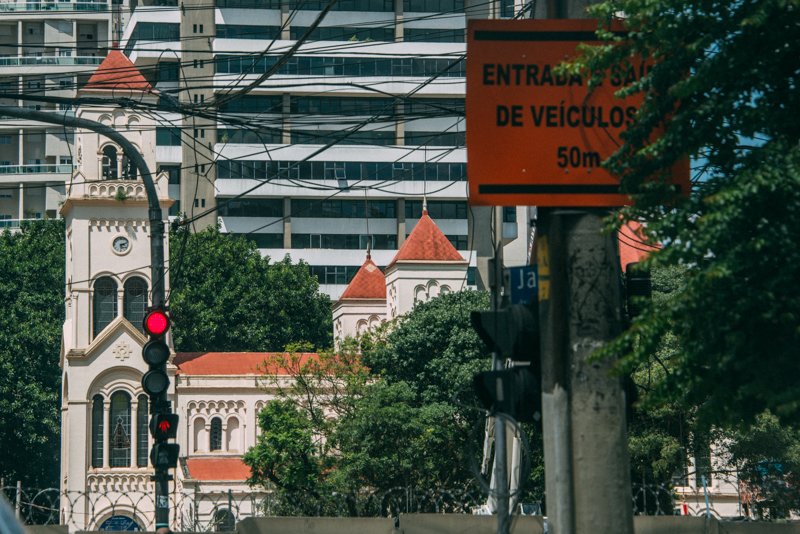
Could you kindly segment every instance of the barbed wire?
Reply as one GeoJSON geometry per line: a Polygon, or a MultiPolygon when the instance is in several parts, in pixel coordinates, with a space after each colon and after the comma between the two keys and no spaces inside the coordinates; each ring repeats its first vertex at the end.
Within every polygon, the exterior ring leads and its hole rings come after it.
{"type": "MultiPolygon", "coordinates": [[[[205,492],[185,487],[170,494],[170,509],[174,511],[174,527],[185,532],[203,532],[233,529],[233,523],[251,517],[299,516],[314,517],[397,517],[401,514],[426,513],[477,514],[485,508],[486,494],[477,484],[471,483],[463,487],[426,489],[411,487],[396,487],[388,490],[355,492],[319,491],[293,492],[239,487],[234,490],[205,492]]],[[[57,488],[18,488],[14,486],[0,487],[2,494],[17,508],[20,520],[29,525],[66,525],[72,530],[96,529],[113,516],[123,516],[136,521],[142,530],[153,530],[154,491],[150,490],[128,490],[119,488],[120,484],[112,488],[82,491],[63,491],[57,488]]],[[[703,488],[676,488],[667,484],[634,484],[632,485],[631,504],[634,515],[661,516],[669,515],[710,516],[720,518],[720,513],[714,506],[715,495],[707,506],[703,488]]],[[[519,504],[514,512],[535,510],[535,515],[540,515],[544,509],[541,502],[519,504]]],[[[747,518],[758,520],[760,516],[747,518]]]]}

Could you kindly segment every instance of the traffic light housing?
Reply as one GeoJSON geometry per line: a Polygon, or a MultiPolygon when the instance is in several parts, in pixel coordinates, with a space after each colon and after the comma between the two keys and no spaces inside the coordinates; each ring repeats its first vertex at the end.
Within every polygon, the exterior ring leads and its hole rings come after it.
{"type": "Polygon", "coordinates": [[[156,442],[163,442],[177,437],[177,432],[179,420],[179,415],[170,413],[157,413],[152,416],[150,422],[150,432],[156,442]]]}
{"type": "Polygon", "coordinates": [[[643,301],[651,299],[652,293],[652,283],[649,269],[638,262],[633,262],[626,265],[625,272],[625,294],[627,313],[629,320],[631,320],[638,316],[643,310],[643,301]]]}
{"type": "Polygon", "coordinates": [[[520,422],[539,422],[541,418],[541,386],[538,378],[529,365],[524,365],[501,370],[480,372],[476,374],[473,380],[473,385],[478,398],[486,409],[492,413],[499,412],[510,416],[520,422]]]}
{"type": "Polygon", "coordinates": [[[515,361],[530,362],[538,369],[540,360],[540,351],[538,314],[528,306],[516,304],[497,311],[472,311],[470,317],[472,325],[479,336],[492,350],[499,353],[504,357],[515,361]]]}
{"type": "Polygon", "coordinates": [[[180,449],[179,445],[175,443],[155,443],[151,449],[150,458],[151,464],[155,467],[157,471],[164,470],[177,467],[178,458],[180,449]]]}
{"type": "Polygon", "coordinates": [[[163,308],[158,307],[148,311],[143,320],[143,330],[149,335],[150,339],[144,346],[142,352],[143,359],[149,366],[149,371],[145,373],[142,379],[142,385],[145,392],[153,398],[158,398],[165,394],[169,386],[169,381],[166,371],[166,363],[170,354],[170,349],[165,340],[165,336],[171,325],[170,317],[163,308]]]}

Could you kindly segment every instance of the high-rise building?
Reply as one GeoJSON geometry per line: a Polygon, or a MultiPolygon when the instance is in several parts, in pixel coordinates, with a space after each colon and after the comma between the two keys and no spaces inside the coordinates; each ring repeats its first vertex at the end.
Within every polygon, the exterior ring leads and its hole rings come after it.
{"type": "MultiPolygon", "coordinates": [[[[68,103],[49,103],[25,99],[23,95],[73,98],[76,93],[76,87],[85,81],[105,57],[110,44],[114,39],[115,29],[121,28],[123,7],[108,0],[79,1],[39,0],[32,1],[2,0],[0,4],[0,105],[25,107],[60,114],[75,114],[68,103]]],[[[21,220],[56,217],[59,205],[64,199],[64,185],[71,178],[75,156],[73,131],[58,126],[25,120],[3,118],[0,122],[0,228],[17,228],[21,220]]]]}
{"type": "MultiPolygon", "coordinates": [[[[173,95],[189,113],[159,112],[156,158],[160,169],[169,173],[171,196],[179,201],[173,212],[184,214],[196,229],[219,222],[222,231],[248,236],[267,256],[307,261],[323,288],[336,300],[359,268],[367,248],[378,266],[385,267],[421,217],[424,199],[431,216],[469,263],[469,285],[484,285],[475,268],[491,255],[488,209],[470,209],[467,203],[464,107],[466,14],[463,0],[338,0],[325,16],[326,0],[217,0],[212,4],[195,0],[157,4],[143,1],[132,10],[122,41],[123,50],[160,92],[173,95]]],[[[526,262],[529,212],[524,208],[504,209],[507,264],[526,262]]],[[[480,13],[500,13],[500,5],[480,3],[480,13]]]]}
{"type": "MultiPolygon", "coordinates": [[[[280,260],[284,255],[307,262],[324,290],[336,300],[362,264],[366,248],[377,265],[385,268],[421,216],[424,199],[430,215],[469,264],[468,285],[486,286],[486,260],[493,255],[489,208],[470,208],[467,203],[464,107],[465,83],[465,33],[467,16],[510,16],[516,7],[508,0],[492,0],[465,6],[465,0],[338,0],[324,17],[327,0],[164,0],[72,2],[46,0],[14,3],[0,1],[0,94],[72,98],[112,47],[118,46],[161,95],[162,105],[150,114],[156,125],[156,170],[168,173],[170,197],[177,201],[169,214],[183,214],[196,230],[217,223],[224,232],[248,236],[264,254],[280,260]]],[[[0,120],[0,226],[13,227],[26,218],[56,217],[77,158],[73,131],[59,126],[12,119],[0,120]]],[[[527,263],[529,216],[527,208],[504,208],[503,219],[506,265],[527,263]]],[[[0,103],[70,114],[70,104],[27,100],[17,95],[0,103]]]]}

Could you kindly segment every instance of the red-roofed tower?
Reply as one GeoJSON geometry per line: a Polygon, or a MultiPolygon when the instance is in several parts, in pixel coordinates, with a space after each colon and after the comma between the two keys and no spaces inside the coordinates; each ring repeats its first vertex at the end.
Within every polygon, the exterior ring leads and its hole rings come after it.
{"type": "Polygon", "coordinates": [[[468,263],[455,248],[430,217],[424,209],[421,218],[386,269],[387,303],[387,320],[409,312],[417,301],[425,301],[446,292],[460,290],[466,286],[466,280],[468,263]]]}
{"type": "Polygon", "coordinates": [[[333,306],[334,339],[337,349],[343,339],[363,332],[377,325],[385,319],[386,313],[386,280],[383,273],[372,260],[369,252],[365,261],[347,287],[337,303],[333,306]]]}

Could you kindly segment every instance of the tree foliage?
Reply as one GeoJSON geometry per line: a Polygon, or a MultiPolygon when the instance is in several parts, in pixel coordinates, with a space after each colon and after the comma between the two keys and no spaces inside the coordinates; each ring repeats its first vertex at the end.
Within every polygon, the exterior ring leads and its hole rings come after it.
{"type": "Polygon", "coordinates": [[[0,452],[0,473],[8,483],[18,480],[31,487],[49,487],[57,484],[59,466],[57,461],[59,448],[61,370],[58,364],[62,326],[64,319],[65,251],[64,226],[62,221],[41,221],[24,224],[18,233],[3,232],[0,236],[0,300],[3,312],[0,316],[0,452]]]}
{"type": "Polygon", "coordinates": [[[318,283],[304,262],[292,263],[288,256],[277,263],[261,256],[254,244],[244,239],[209,228],[196,234],[185,230],[172,234],[170,253],[170,306],[175,325],[174,330],[176,349],[184,351],[219,350],[228,351],[268,351],[281,350],[290,343],[307,342],[320,349],[332,346],[332,327],[329,297],[319,292],[318,283]]]}
{"type": "MultiPolygon", "coordinates": [[[[483,433],[483,415],[472,392],[471,379],[475,371],[488,368],[490,361],[488,351],[469,325],[469,311],[489,307],[488,296],[484,293],[466,291],[442,296],[417,306],[407,315],[351,343],[335,354],[321,354],[318,359],[306,359],[303,354],[287,354],[276,358],[268,367],[282,366],[293,379],[288,385],[279,377],[268,378],[271,387],[278,387],[279,399],[264,414],[291,408],[291,414],[305,422],[288,425],[310,425],[314,453],[311,458],[296,455],[297,469],[273,478],[261,465],[282,465],[276,458],[287,451],[306,450],[309,442],[305,434],[294,436],[294,444],[283,444],[273,435],[286,433],[275,427],[274,421],[261,418],[262,439],[246,456],[246,462],[254,468],[253,484],[275,484],[287,499],[301,491],[307,493],[292,502],[315,500],[320,507],[331,507],[324,497],[333,493],[355,496],[371,493],[383,495],[401,488],[414,488],[429,491],[450,490],[471,485],[474,474],[468,466],[479,462],[483,433]],[[325,466],[316,470],[315,494],[293,475],[307,465],[325,466]]],[[[538,436],[534,441],[536,498],[540,498],[543,475],[538,436]]],[[[349,505],[336,513],[365,513],[348,500],[349,505]]]]}
{"type": "Polygon", "coordinates": [[[609,44],[585,48],[581,66],[596,74],[639,55],[654,62],[650,73],[621,91],[644,94],[644,103],[624,138],[624,143],[606,164],[637,203],[623,212],[627,218],[646,221],[650,240],[665,245],[652,259],[653,264],[684,266],[687,270],[686,282],[659,306],[652,306],[610,350],[624,356],[623,363],[631,369],[653,358],[665,337],[674,335],[680,348],[670,355],[669,370],[653,387],[654,396],[697,409],[698,420],[707,424],[747,425],[767,408],[783,422],[800,423],[800,384],[794,379],[800,335],[800,248],[800,127],[794,117],[800,107],[800,56],[793,47],[800,37],[800,6],[789,0],[702,1],[690,0],[608,0],[592,8],[592,13],[605,22],[624,12],[628,35],[624,38],[602,31],[609,44]],[[691,156],[704,166],[690,198],[676,199],[667,185],[656,178],[669,174],[676,161],[691,156]]]}

